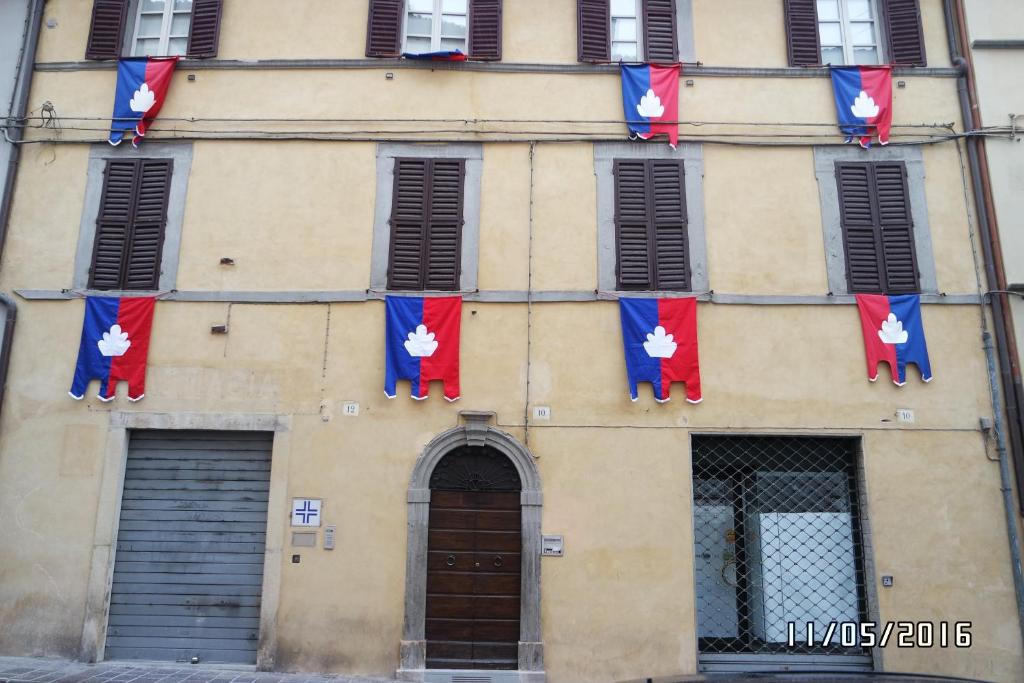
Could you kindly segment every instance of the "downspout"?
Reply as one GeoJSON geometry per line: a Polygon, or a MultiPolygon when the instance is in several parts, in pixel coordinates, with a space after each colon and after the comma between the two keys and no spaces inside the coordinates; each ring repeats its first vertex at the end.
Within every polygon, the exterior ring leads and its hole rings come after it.
{"type": "MultiPolygon", "coordinates": [[[[979,136],[969,136],[966,141],[974,197],[981,226],[981,242],[988,289],[988,298],[992,308],[996,347],[1007,417],[1007,430],[1018,495],[1017,510],[1024,515],[1024,498],[1020,497],[1024,489],[1024,425],[1021,404],[1024,395],[1012,316],[1009,305],[998,227],[995,214],[984,139],[979,136]]],[[[981,130],[982,122],[974,78],[973,63],[968,44],[966,21],[962,0],[945,0],[944,5],[952,61],[959,70],[958,91],[965,130],[981,130]]]]}
{"type": "MultiPolygon", "coordinates": [[[[13,195],[20,157],[20,142],[23,138],[24,128],[20,125],[11,127],[11,123],[23,121],[26,116],[34,63],[42,21],[45,0],[32,0],[25,22],[14,87],[5,125],[6,136],[11,142],[5,180],[0,197],[0,264],[2,259],[9,223],[13,195]]],[[[16,302],[8,295],[0,291],[0,302],[6,310],[0,344],[0,414],[3,406],[14,330],[17,316],[16,302]]]]}
{"type": "MultiPolygon", "coordinates": [[[[966,139],[974,197],[982,227],[981,234],[982,249],[996,336],[995,348],[982,311],[982,336],[989,378],[991,399],[994,411],[993,430],[998,458],[1000,478],[1019,625],[1024,639],[1024,576],[1017,522],[1018,507],[1014,502],[1001,405],[1000,387],[995,358],[998,352],[1000,373],[1004,390],[1011,445],[1019,491],[1022,471],[1020,460],[1020,427],[1017,399],[1021,378],[1016,363],[1016,348],[1008,343],[1008,321],[1012,337],[1012,319],[1004,316],[1008,311],[1004,282],[1001,286],[1002,261],[995,258],[999,244],[992,203],[991,186],[987,183],[987,160],[977,152],[984,149],[982,139],[972,136],[966,139]],[[982,173],[982,158],[986,171],[982,173]]],[[[943,4],[951,61],[959,69],[958,92],[964,125],[967,130],[979,130],[980,114],[973,85],[973,66],[966,40],[967,30],[962,0],[944,0],[943,4]]]]}

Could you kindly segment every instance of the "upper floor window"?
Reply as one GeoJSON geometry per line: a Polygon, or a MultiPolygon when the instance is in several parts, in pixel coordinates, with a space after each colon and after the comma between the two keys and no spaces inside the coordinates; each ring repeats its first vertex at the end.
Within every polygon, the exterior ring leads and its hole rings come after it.
{"type": "Polygon", "coordinates": [[[818,26],[821,49],[821,61],[826,64],[844,65],[871,65],[881,63],[879,32],[876,9],[874,0],[817,0],[818,26]]]}
{"type": "Polygon", "coordinates": [[[679,53],[676,8],[677,0],[578,0],[578,61],[595,62],[621,61],[628,62],[648,61],[673,62],[678,60],[679,53]]]}
{"type": "Polygon", "coordinates": [[[642,53],[641,49],[642,45],[640,38],[639,21],[641,17],[640,6],[641,0],[611,0],[610,6],[611,34],[611,57],[612,61],[636,62],[642,53]]]}
{"type": "Polygon", "coordinates": [[[503,0],[369,0],[367,31],[366,55],[372,57],[399,57],[403,52],[418,53],[459,50],[473,60],[501,60],[503,0]]]}
{"type": "Polygon", "coordinates": [[[188,47],[189,33],[193,1],[189,0],[140,0],[135,25],[132,56],[168,56],[185,55],[188,47]]]}
{"type": "Polygon", "coordinates": [[[926,60],[919,0],[782,0],[787,31],[789,62],[790,66],[815,66],[823,64],[879,64],[885,62],[896,65],[925,66],[926,60]]]}
{"type": "Polygon", "coordinates": [[[408,0],[406,16],[404,52],[419,53],[456,50],[467,53],[467,35],[468,11],[467,0],[408,0]]]}
{"type": "Polygon", "coordinates": [[[86,59],[116,59],[127,56],[175,56],[186,55],[192,58],[208,58],[217,56],[223,0],[94,0],[86,53],[86,59]]]}

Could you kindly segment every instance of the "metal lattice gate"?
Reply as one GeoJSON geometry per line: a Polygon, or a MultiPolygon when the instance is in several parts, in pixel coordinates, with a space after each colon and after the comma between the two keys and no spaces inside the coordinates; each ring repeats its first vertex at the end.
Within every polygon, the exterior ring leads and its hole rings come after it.
{"type": "Polygon", "coordinates": [[[141,431],[132,433],[127,459],[110,604],[105,654],[106,659],[135,659],[237,663],[256,663],[271,459],[272,434],[243,432],[141,431]]]}
{"type": "Polygon", "coordinates": [[[826,646],[822,640],[831,623],[859,624],[866,615],[864,558],[857,490],[857,439],[844,438],[693,436],[693,462],[695,558],[700,669],[707,672],[781,668],[871,668],[870,653],[852,643],[845,647],[837,630],[826,646]]]}

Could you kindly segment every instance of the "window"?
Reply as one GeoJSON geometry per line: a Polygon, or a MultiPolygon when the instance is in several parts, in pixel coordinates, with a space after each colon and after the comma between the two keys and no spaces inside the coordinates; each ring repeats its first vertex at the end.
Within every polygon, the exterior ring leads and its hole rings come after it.
{"type": "Polygon", "coordinates": [[[708,288],[702,186],[703,171],[702,150],[699,144],[683,143],[677,150],[629,143],[597,143],[595,147],[595,174],[597,178],[598,210],[598,290],[603,291],[678,291],[705,292],[708,288]]]}
{"type": "Polygon", "coordinates": [[[500,60],[501,53],[502,0],[370,0],[369,6],[366,55],[373,57],[398,57],[402,52],[421,53],[436,51],[459,50],[473,60],[500,60]]]}
{"type": "Polygon", "coordinates": [[[822,62],[828,64],[872,65],[881,63],[880,57],[877,15],[873,0],[817,0],[818,26],[822,62]]]}
{"type": "Polygon", "coordinates": [[[937,291],[936,279],[924,188],[924,172],[921,151],[915,148],[852,149],[843,147],[819,147],[814,150],[816,172],[821,200],[829,289],[832,294],[872,293],[899,294],[937,291]]]}
{"type": "Polygon", "coordinates": [[[476,290],[480,217],[480,198],[483,152],[479,143],[451,143],[443,145],[406,143],[380,143],[377,154],[377,189],[371,262],[370,289],[374,291],[471,291],[476,290]]]}
{"type": "Polygon", "coordinates": [[[116,59],[123,56],[165,56],[186,55],[193,58],[216,57],[218,46],[223,0],[94,0],[91,24],[86,53],[86,59],[116,59]]]}
{"type": "Polygon", "coordinates": [[[192,7],[192,0],[140,0],[138,9],[131,52],[133,56],[166,56],[185,55],[187,50],[192,7]]]}
{"type": "Polygon", "coordinates": [[[96,222],[96,230],[89,279],[89,288],[107,290],[155,290],[158,286],[173,163],[171,159],[112,159],[107,161],[101,202],[96,222]]]}
{"type": "Polygon", "coordinates": [[[407,0],[404,51],[414,53],[455,50],[466,53],[468,8],[466,0],[407,0]]]}
{"type": "Polygon", "coordinates": [[[686,43],[686,50],[681,50],[678,43],[681,33],[677,28],[677,3],[688,8],[690,3],[682,3],[678,0],[578,0],[578,61],[596,62],[623,61],[629,62],[646,61],[674,62],[678,60],[681,51],[688,53],[692,37],[688,32],[682,36],[686,43]]]}
{"type": "Polygon", "coordinates": [[[756,654],[760,666],[770,670],[783,667],[834,670],[838,665],[829,656],[840,656],[843,666],[870,667],[870,652],[848,638],[822,639],[830,623],[867,620],[869,584],[857,458],[859,444],[855,439],[806,437],[696,436],[692,438],[693,508],[699,666],[748,660],[756,654]],[[796,623],[796,646],[787,646],[790,624],[796,623]]]}
{"type": "Polygon", "coordinates": [[[910,211],[905,167],[902,162],[836,162],[836,178],[839,194],[840,213],[847,266],[847,282],[850,292],[896,294],[917,292],[919,288],[913,238],[913,222],[910,211]]]}
{"type": "Polygon", "coordinates": [[[664,290],[687,291],[691,288],[687,238],[687,217],[684,186],[684,169],[682,160],[616,160],[614,165],[616,209],[616,264],[617,290],[664,290]]]}
{"type": "Polygon", "coordinates": [[[639,32],[640,6],[641,0],[611,0],[610,6],[611,34],[611,61],[620,61],[633,62],[638,61],[641,50],[641,44],[639,32]]]}
{"type": "Polygon", "coordinates": [[[146,143],[146,156],[140,159],[138,150],[113,148],[106,144],[95,145],[90,149],[86,187],[72,285],[72,289],[129,290],[169,290],[175,287],[185,203],[193,146],[189,143],[163,143],[151,141],[146,143]]]}
{"type": "Polygon", "coordinates": [[[789,60],[790,66],[814,66],[822,64],[879,64],[885,62],[898,65],[926,66],[919,0],[783,0],[788,42],[789,60]]]}

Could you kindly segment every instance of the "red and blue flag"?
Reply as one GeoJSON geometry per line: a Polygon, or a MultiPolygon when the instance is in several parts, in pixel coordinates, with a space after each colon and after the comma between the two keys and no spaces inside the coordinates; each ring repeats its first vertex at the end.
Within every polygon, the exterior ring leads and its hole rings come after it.
{"type": "Polygon", "coordinates": [[[404,58],[414,60],[437,61],[447,61],[451,62],[460,61],[466,61],[466,55],[459,50],[450,50],[421,53],[412,53],[406,52],[401,54],[404,58]]]}
{"type": "Polygon", "coordinates": [[[830,68],[840,130],[847,135],[847,143],[858,137],[862,147],[869,148],[873,134],[882,146],[889,142],[892,119],[892,87],[891,66],[846,66],[830,68]]]}
{"type": "Polygon", "coordinates": [[[134,402],[143,398],[145,391],[145,378],[155,299],[151,297],[113,298],[101,297],[87,297],[85,301],[85,313],[78,356],[71,388],[69,394],[77,400],[82,400],[92,379],[101,381],[98,396],[103,402],[115,398],[118,381],[128,381],[128,399],[134,402]]]}
{"type": "Polygon", "coordinates": [[[619,299],[626,362],[631,400],[638,400],[637,383],[652,382],[655,400],[666,403],[670,398],[670,384],[675,381],[685,382],[686,400],[696,404],[702,400],[699,367],[697,335],[696,299],[691,297],[654,299],[624,298],[619,299]]]}
{"type": "Polygon", "coordinates": [[[411,398],[422,400],[428,397],[430,380],[443,380],[445,399],[455,401],[460,397],[459,374],[459,353],[462,298],[458,297],[414,297],[386,296],[386,362],[385,393],[389,399],[397,395],[396,386],[397,380],[411,380],[411,398]]]}
{"type": "Polygon", "coordinates": [[[922,321],[919,295],[906,295],[894,296],[857,294],[856,299],[861,320],[867,360],[868,377],[871,382],[878,380],[878,362],[887,361],[895,384],[902,387],[906,382],[906,366],[911,363],[917,365],[923,381],[930,382],[932,375],[922,321]]]}
{"type": "Polygon", "coordinates": [[[680,69],[679,65],[661,66],[648,64],[634,65],[621,64],[621,72],[623,104],[625,117],[631,138],[638,137],[645,140],[662,133],[668,134],[670,145],[674,148],[678,145],[679,89],[679,77],[680,69]]]}
{"type": "Polygon", "coordinates": [[[119,144],[127,133],[131,133],[133,137],[132,144],[137,147],[147,129],[156,118],[166,98],[178,57],[161,58],[141,57],[120,59],[118,63],[118,73],[111,131],[108,142],[113,145],[119,144]]]}

